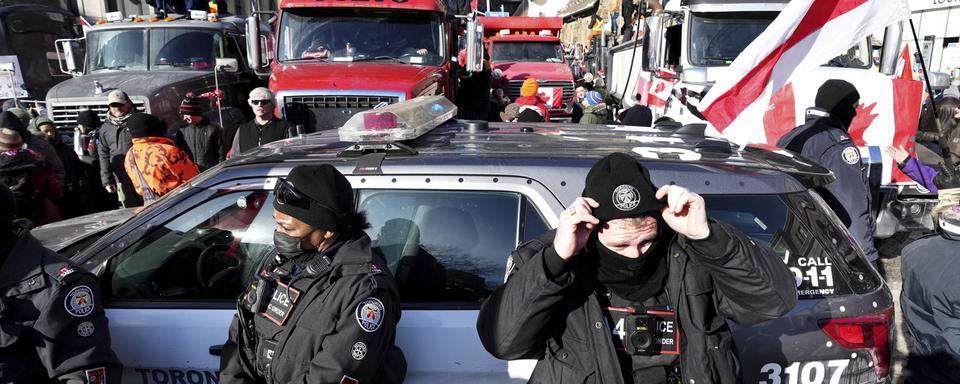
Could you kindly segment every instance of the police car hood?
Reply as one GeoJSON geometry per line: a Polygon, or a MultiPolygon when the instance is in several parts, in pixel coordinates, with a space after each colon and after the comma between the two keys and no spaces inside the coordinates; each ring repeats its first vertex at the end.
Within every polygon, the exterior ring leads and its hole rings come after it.
{"type": "Polygon", "coordinates": [[[281,64],[279,70],[274,72],[271,84],[283,84],[284,90],[366,90],[415,92],[425,85],[439,80],[440,67],[407,64],[372,62],[321,62],[311,63],[281,64]]]}
{"type": "Polygon", "coordinates": [[[70,245],[87,239],[91,236],[100,236],[125,221],[134,215],[134,208],[126,208],[97,213],[73,218],[33,228],[31,232],[45,247],[58,252],[70,245]]]}
{"type": "Polygon", "coordinates": [[[177,84],[187,82],[205,76],[211,75],[211,73],[196,71],[139,71],[133,72],[115,71],[86,75],[63,81],[49,91],[47,97],[52,100],[64,98],[91,97],[101,97],[105,99],[110,90],[117,89],[123,90],[130,96],[153,96],[163,89],[175,88],[177,84]],[[95,81],[99,82],[103,89],[103,94],[95,95],[95,81]]]}

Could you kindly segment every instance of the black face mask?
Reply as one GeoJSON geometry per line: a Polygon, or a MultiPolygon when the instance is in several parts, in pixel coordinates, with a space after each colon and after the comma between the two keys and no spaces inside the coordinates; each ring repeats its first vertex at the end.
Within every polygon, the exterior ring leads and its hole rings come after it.
{"type": "Polygon", "coordinates": [[[855,107],[851,106],[850,107],[838,108],[832,111],[830,115],[840,122],[843,126],[844,130],[850,131],[849,130],[852,122],[857,113],[855,107]]]}
{"type": "Polygon", "coordinates": [[[301,246],[302,239],[298,237],[294,237],[278,231],[274,231],[274,241],[275,249],[278,255],[284,258],[290,259],[295,258],[305,253],[301,246]]]}

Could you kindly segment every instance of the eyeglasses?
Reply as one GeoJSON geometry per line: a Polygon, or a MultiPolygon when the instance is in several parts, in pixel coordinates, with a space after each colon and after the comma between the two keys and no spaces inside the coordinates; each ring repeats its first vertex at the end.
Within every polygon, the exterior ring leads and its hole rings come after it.
{"type": "Polygon", "coordinates": [[[260,100],[250,100],[250,103],[253,105],[267,105],[272,103],[272,101],[268,99],[264,99],[260,100]]]}
{"type": "Polygon", "coordinates": [[[126,104],[120,103],[112,103],[108,105],[110,106],[108,107],[113,108],[121,108],[126,106],[126,104]]]}
{"type": "Polygon", "coordinates": [[[288,205],[303,209],[309,209],[311,200],[296,189],[293,184],[282,178],[278,178],[274,191],[277,202],[284,205],[288,205]]]}

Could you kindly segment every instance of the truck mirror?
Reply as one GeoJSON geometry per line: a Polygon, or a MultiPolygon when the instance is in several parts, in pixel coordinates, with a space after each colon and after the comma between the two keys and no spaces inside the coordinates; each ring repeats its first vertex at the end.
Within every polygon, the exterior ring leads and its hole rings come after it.
{"type": "MultiPolygon", "coordinates": [[[[900,50],[903,31],[903,21],[893,24],[885,28],[883,43],[881,54],[880,68],[880,72],[887,75],[892,75],[896,72],[901,51],[900,50]]],[[[913,70],[908,68],[907,70],[913,70]]]]}
{"type": "Polygon", "coordinates": [[[661,16],[656,15],[652,15],[646,19],[647,25],[643,38],[643,44],[642,67],[644,71],[656,73],[658,68],[660,47],[662,39],[663,26],[661,22],[661,16]]]}
{"type": "Polygon", "coordinates": [[[690,67],[692,68],[687,68],[681,72],[680,77],[681,81],[685,83],[696,85],[706,85],[712,83],[708,77],[708,69],[705,67],[690,67]]]}
{"type": "Polygon", "coordinates": [[[217,58],[215,67],[218,71],[222,71],[228,73],[234,73],[238,71],[239,65],[237,59],[233,58],[217,58]]]}
{"type": "Polygon", "coordinates": [[[59,39],[55,41],[55,48],[57,52],[59,68],[62,73],[72,75],[78,75],[83,74],[78,70],[77,66],[74,48],[74,44],[79,44],[80,39],[59,39]]]}
{"type": "Polygon", "coordinates": [[[246,32],[247,58],[248,66],[255,71],[262,67],[262,57],[259,19],[255,16],[251,15],[246,18],[246,32]]]}
{"type": "Polygon", "coordinates": [[[484,53],[483,40],[484,32],[483,25],[473,17],[467,22],[466,35],[466,60],[465,67],[468,72],[474,73],[483,71],[484,53]]]}

